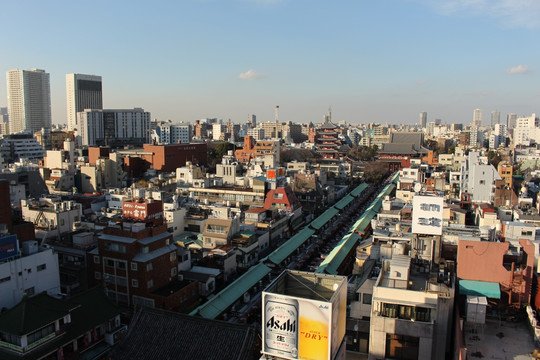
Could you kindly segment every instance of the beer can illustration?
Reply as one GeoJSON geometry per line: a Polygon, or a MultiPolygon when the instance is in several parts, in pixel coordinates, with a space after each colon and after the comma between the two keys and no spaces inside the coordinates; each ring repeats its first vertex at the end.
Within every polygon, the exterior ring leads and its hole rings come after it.
{"type": "Polygon", "coordinates": [[[264,353],[285,357],[291,359],[298,359],[299,314],[299,305],[297,300],[289,298],[285,298],[269,294],[265,294],[264,307],[264,314],[265,314],[263,326],[264,338],[264,353]]]}

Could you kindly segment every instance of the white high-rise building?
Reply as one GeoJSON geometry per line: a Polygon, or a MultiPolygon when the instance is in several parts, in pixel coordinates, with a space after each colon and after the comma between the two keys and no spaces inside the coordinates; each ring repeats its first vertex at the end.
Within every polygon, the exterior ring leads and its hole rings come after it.
{"type": "Polygon", "coordinates": [[[119,147],[127,145],[139,146],[150,141],[150,124],[151,118],[149,112],[145,112],[142,108],[133,108],[135,109],[112,110],[108,109],[100,110],[93,110],[87,109],[77,114],[82,145],[93,146],[108,146],[119,147]]]}
{"type": "Polygon", "coordinates": [[[482,125],[482,110],[480,109],[475,109],[473,115],[473,119],[472,126],[479,127],[483,126],[482,125]]]}
{"type": "Polygon", "coordinates": [[[491,114],[491,127],[493,128],[496,126],[494,125],[500,124],[500,112],[498,111],[492,111],[491,114]]]}
{"type": "Polygon", "coordinates": [[[103,109],[102,94],[102,80],[101,76],[78,74],[66,74],[66,88],[67,110],[67,121],[68,129],[71,130],[78,129],[77,117],[77,113],[85,110],[86,109],[103,109]]]}
{"type": "Polygon", "coordinates": [[[7,72],[7,88],[8,104],[10,124],[10,133],[17,133],[29,130],[33,132],[42,128],[51,128],[50,75],[43,70],[36,69],[24,70],[12,69],[7,72]]]}

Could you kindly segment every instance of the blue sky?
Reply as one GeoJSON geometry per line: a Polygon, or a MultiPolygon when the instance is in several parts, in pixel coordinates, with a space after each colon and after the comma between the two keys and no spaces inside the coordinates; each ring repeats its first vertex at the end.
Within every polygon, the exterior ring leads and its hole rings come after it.
{"type": "MultiPolygon", "coordinates": [[[[502,119],[510,112],[526,115],[539,111],[540,95],[537,72],[540,68],[540,2],[533,0],[390,0],[379,1],[274,0],[97,1],[0,1],[4,34],[0,39],[0,81],[5,85],[5,72],[12,68],[41,68],[50,73],[54,123],[65,123],[65,73],[95,74],[103,77],[105,108],[125,108],[142,107],[160,120],[193,121],[198,118],[213,117],[243,122],[251,112],[261,121],[273,120],[275,104],[280,106],[280,121],[319,122],[331,105],[334,120],[355,123],[417,123],[419,111],[428,111],[428,120],[439,118],[448,123],[470,123],[474,108],[484,109],[484,124],[488,124],[491,110],[500,110],[502,119]]],[[[6,88],[0,87],[0,106],[7,106],[6,88]]]]}

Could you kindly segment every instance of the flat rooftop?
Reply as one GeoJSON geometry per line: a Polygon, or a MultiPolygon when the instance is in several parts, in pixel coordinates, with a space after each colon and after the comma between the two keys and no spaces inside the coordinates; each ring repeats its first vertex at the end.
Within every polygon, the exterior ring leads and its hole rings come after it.
{"type": "Polygon", "coordinates": [[[516,322],[501,320],[494,320],[486,319],[486,324],[482,326],[477,326],[477,333],[473,333],[474,327],[468,323],[464,323],[464,328],[463,332],[467,349],[467,357],[471,359],[479,358],[492,359],[508,359],[521,360],[535,358],[531,355],[535,349],[534,339],[529,329],[528,320],[524,319],[516,322]]]}

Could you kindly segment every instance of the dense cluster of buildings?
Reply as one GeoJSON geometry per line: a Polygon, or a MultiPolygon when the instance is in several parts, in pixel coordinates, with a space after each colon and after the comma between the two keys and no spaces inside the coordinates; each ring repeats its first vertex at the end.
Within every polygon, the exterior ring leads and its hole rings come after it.
{"type": "Polygon", "coordinates": [[[151,336],[143,330],[162,324],[171,336],[193,336],[210,328],[232,338],[228,344],[202,342],[190,358],[205,358],[219,346],[225,347],[237,358],[257,358],[256,333],[261,334],[263,358],[310,357],[307,343],[298,334],[314,339],[323,333],[307,329],[303,316],[315,316],[309,321],[326,321],[325,358],[339,358],[347,351],[367,354],[370,359],[397,358],[406,359],[465,358],[473,333],[490,326],[490,314],[505,316],[513,309],[540,306],[536,283],[540,238],[540,191],[538,118],[509,115],[506,124],[500,124],[500,113],[492,112],[490,126],[483,127],[481,110],[475,110],[471,126],[428,121],[426,112],[420,114],[420,125],[334,124],[330,112],[319,125],[279,121],[277,106],[275,120],[261,123],[251,114],[244,125],[203,118],[193,124],[154,120],[144,109],[103,109],[101,76],[67,74],[67,129],[51,126],[49,74],[42,70],[9,70],[8,75],[8,111],[0,110],[0,309],[0,359],[99,359],[108,354],[114,359],[145,357],[144,346],[159,347],[165,357],[181,351],[156,333],[151,336]],[[361,184],[369,164],[357,154],[365,148],[376,149],[376,163],[380,164],[381,184],[361,184]],[[273,314],[295,314],[288,323],[291,333],[283,333],[273,314]],[[324,308],[318,319],[310,308],[316,303],[324,308]],[[338,229],[334,224],[352,216],[349,223],[338,229]],[[220,144],[232,144],[217,157],[220,144]],[[306,254],[318,262],[299,261],[306,254]],[[324,252],[326,242],[334,245],[324,252]]]}

